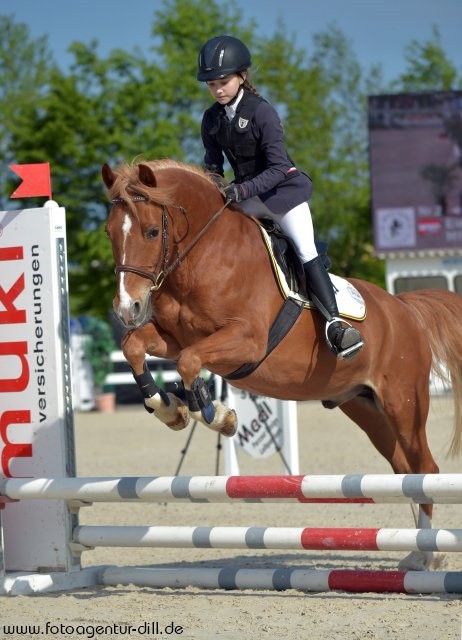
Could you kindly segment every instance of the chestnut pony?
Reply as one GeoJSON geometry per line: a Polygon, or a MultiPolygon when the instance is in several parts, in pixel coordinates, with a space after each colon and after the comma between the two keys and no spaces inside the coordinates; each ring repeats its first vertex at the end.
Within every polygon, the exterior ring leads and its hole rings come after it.
{"type": "MultiPolygon", "coordinates": [[[[146,407],[173,430],[186,427],[191,416],[224,435],[233,435],[237,426],[235,413],[211,396],[200,374],[202,367],[225,378],[247,363],[261,363],[250,373],[232,382],[234,386],[262,395],[289,400],[321,400],[326,407],[337,406],[365,432],[374,446],[388,460],[396,474],[439,472],[428,446],[425,429],[429,406],[429,377],[432,368],[447,367],[455,401],[455,425],[451,452],[460,449],[462,376],[462,297],[441,290],[423,290],[394,296],[373,284],[358,280],[351,281],[366,301],[367,317],[359,326],[366,347],[352,360],[338,360],[325,344],[324,321],[316,311],[304,310],[281,342],[266,356],[269,330],[283,302],[257,223],[227,203],[211,177],[197,167],[167,160],[122,165],[114,171],[106,164],[101,171],[112,203],[106,230],[112,244],[117,276],[117,287],[113,309],[128,330],[121,346],[143,395],[146,407]],[[187,405],[172,394],[158,390],[145,364],[145,353],[174,361],[185,387],[187,405]]],[[[429,563],[430,553],[414,552],[403,562],[403,566],[418,568],[429,563]]],[[[431,527],[431,504],[419,508],[418,527],[431,527]]]]}

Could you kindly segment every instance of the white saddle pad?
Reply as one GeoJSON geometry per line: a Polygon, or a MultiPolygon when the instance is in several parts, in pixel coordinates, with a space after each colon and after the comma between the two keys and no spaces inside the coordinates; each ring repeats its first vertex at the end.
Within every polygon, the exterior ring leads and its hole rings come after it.
{"type": "MultiPolygon", "coordinates": [[[[366,307],[364,299],[358,290],[347,280],[336,275],[328,273],[334,287],[340,316],[360,321],[364,320],[366,316],[366,307]]],[[[271,241],[265,229],[260,224],[259,226],[264,240],[270,256],[273,268],[279,287],[284,298],[290,297],[303,302],[306,308],[315,308],[314,304],[309,300],[298,293],[291,291],[288,285],[284,274],[277,262],[273,253],[272,248],[271,241]]]]}

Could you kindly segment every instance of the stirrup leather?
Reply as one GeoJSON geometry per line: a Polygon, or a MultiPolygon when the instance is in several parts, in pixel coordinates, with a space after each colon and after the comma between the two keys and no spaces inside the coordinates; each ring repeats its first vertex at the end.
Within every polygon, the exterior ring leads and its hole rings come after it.
{"type": "Polygon", "coordinates": [[[364,342],[361,338],[359,331],[360,340],[349,347],[341,350],[335,345],[331,341],[328,335],[328,331],[331,325],[338,322],[341,324],[346,325],[351,329],[355,329],[350,323],[343,319],[338,317],[333,317],[326,322],[325,329],[325,335],[326,341],[331,351],[335,354],[338,359],[348,359],[353,357],[357,352],[361,350],[364,345],[364,342]]]}

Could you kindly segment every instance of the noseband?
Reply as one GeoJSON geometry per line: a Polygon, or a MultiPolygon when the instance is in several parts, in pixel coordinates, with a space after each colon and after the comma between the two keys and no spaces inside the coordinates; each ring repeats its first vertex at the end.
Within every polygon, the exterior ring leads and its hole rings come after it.
{"type": "MultiPolygon", "coordinates": [[[[153,272],[129,265],[116,265],[115,270],[116,275],[122,272],[129,272],[151,280],[153,284],[150,288],[151,292],[159,290],[168,275],[177,267],[178,267],[186,256],[213,223],[221,214],[229,203],[228,200],[210,219],[180,254],[177,248],[178,255],[169,265],[169,230],[167,209],[165,205],[162,205],[162,256],[154,268],[153,272]],[[159,262],[161,264],[159,270],[159,262]]],[[[150,200],[144,196],[136,195],[129,198],[134,202],[142,201],[147,202],[150,200]]],[[[111,200],[111,204],[125,204],[125,199],[119,197],[111,200]]],[[[186,211],[182,206],[174,205],[184,214],[186,215],[186,211]]]]}

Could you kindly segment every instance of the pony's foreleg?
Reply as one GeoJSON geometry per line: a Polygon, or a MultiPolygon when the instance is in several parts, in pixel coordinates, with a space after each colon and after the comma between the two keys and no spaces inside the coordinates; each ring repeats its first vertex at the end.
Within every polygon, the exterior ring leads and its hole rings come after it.
{"type": "Polygon", "coordinates": [[[202,377],[197,376],[189,388],[185,385],[186,397],[190,414],[192,418],[199,421],[212,430],[220,433],[225,436],[230,437],[236,433],[237,427],[237,417],[235,411],[225,406],[218,400],[213,400],[206,383],[202,377]]]}
{"type": "Polygon", "coordinates": [[[192,416],[201,422],[207,427],[226,436],[233,436],[237,429],[237,422],[236,413],[217,400],[213,401],[205,383],[200,376],[201,367],[211,368],[216,365],[229,367],[231,371],[244,362],[257,362],[264,356],[267,342],[266,331],[261,327],[255,328],[255,322],[240,319],[229,323],[217,331],[181,351],[177,363],[177,369],[184,383],[188,400],[188,405],[192,416]]]}
{"type": "Polygon", "coordinates": [[[189,409],[192,416],[209,428],[226,436],[233,436],[237,429],[237,418],[234,410],[230,409],[217,400],[213,401],[204,381],[200,376],[201,367],[213,367],[213,365],[229,366],[231,370],[244,362],[257,362],[264,356],[266,345],[266,331],[260,331],[262,338],[258,339],[253,328],[254,323],[240,320],[228,324],[211,335],[182,350],[177,361],[177,369],[184,382],[189,409]]]}
{"type": "Polygon", "coordinates": [[[138,375],[133,372],[134,378],[144,398],[144,406],[149,413],[155,413],[156,417],[170,428],[175,431],[184,429],[188,425],[190,418],[188,410],[180,398],[159,388],[155,382],[149,369],[144,361],[144,369],[142,374],[138,375]]]}
{"type": "Polygon", "coordinates": [[[147,366],[145,359],[145,354],[156,355],[166,346],[165,342],[158,333],[154,325],[150,323],[141,328],[128,332],[122,340],[122,350],[132,369],[132,373],[144,399],[144,405],[147,411],[154,414],[158,419],[173,430],[182,430],[188,425],[190,418],[188,409],[178,397],[159,388],[147,366]]]}
{"type": "MultiPolygon", "coordinates": [[[[399,570],[424,570],[429,567],[433,558],[433,552],[422,550],[417,551],[413,551],[400,561],[399,566],[399,570]]],[[[417,529],[431,529],[432,525],[431,515],[427,514],[422,505],[419,505],[418,515],[416,523],[417,529]]]]}

